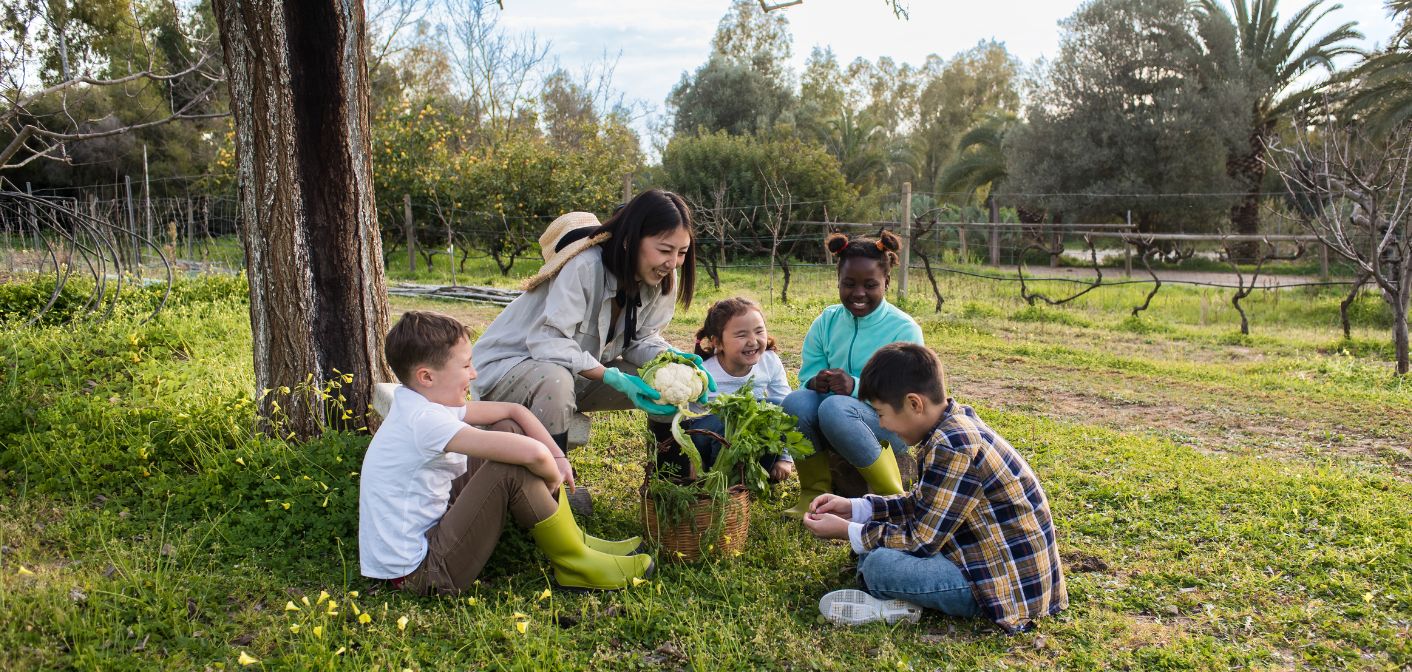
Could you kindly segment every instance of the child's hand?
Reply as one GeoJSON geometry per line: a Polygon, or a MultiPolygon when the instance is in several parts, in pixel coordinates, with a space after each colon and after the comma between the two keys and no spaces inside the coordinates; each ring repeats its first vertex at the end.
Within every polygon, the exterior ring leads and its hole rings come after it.
{"type": "Polygon", "coordinates": [[[822,514],[809,513],[804,516],[803,523],[806,528],[817,537],[823,539],[848,539],[848,521],[836,515],[826,513],[822,514]]]}
{"type": "Polygon", "coordinates": [[[832,493],[824,493],[815,498],[810,504],[810,513],[822,514],[827,513],[838,515],[851,520],[852,514],[852,500],[832,493]]]}
{"type": "Polygon", "coordinates": [[[770,479],[774,482],[781,482],[787,479],[791,475],[795,473],[794,463],[789,461],[779,460],[771,467],[770,474],[770,479]]]}
{"type": "Polygon", "coordinates": [[[542,478],[552,497],[557,496],[561,486],[565,483],[565,478],[556,471],[552,476],[544,476],[542,478]]]}
{"type": "Polygon", "coordinates": [[[570,492],[573,492],[575,488],[575,481],[572,467],[566,457],[562,456],[555,458],[555,463],[561,476],[562,481],[570,492]]]}
{"type": "Polygon", "coordinates": [[[851,394],[853,387],[853,380],[851,376],[841,369],[826,369],[817,374],[812,385],[816,391],[823,393],[831,393],[843,395],[851,394]]]}

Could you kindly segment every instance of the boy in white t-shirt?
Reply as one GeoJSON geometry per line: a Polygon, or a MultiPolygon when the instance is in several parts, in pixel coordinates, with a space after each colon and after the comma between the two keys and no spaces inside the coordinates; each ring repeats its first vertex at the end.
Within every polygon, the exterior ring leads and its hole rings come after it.
{"type": "Polygon", "coordinates": [[[588,536],[578,527],[568,506],[563,486],[573,487],[572,470],[551,437],[529,410],[517,404],[467,401],[468,388],[475,377],[467,329],[454,318],[432,312],[410,311],[389,332],[385,347],[387,360],[403,386],[396,390],[391,409],[368,447],[360,474],[359,549],[362,574],[420,594],[454,593],[471,585],[498,542],[507,510],[519,525],[530,529],[537,546],[550,558],[558,584],[573,588],[616,589],[651,574],[654,568],[651,557],[634,554],[641,540],[610,542],[588,536]]]}

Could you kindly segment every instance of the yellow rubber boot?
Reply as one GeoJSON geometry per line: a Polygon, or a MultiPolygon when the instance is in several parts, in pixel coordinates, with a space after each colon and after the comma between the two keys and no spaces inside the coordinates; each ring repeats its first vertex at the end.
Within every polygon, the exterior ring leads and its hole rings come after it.
{"type": "Polygon", "coordinates": [[[813,455],[796,460],[796,466],[800,487],[799,497],[795,506],[783,512],[785,516],[798,519],[802,519],[809,510],[810,505],[814,499],[832,489],[832,481],[827,456],[817,453],[813,455]]]}
{"type": "Polygon", "coordinates": [[[593,549],[586,544],[585,535],[578,526],[569,507],[565,491],[561,487],[557,512],[533,526],[531,533],[537,545],[549,558],[553,567],[556,582],[562,587],[602,590],[620,589],[629,586],[633,580],[650,577],[655,568],[653,560],[646,554],[627,556],[609,554],[593,549]]]}
{"type": "Polygon", "coordinates": [[[872,464],[858,468],[868,485],[871,492],[878,495],[892,495],[904,492],[899,469],[894,452],[888,445],[884,442],[880,455],[872,464]]]}

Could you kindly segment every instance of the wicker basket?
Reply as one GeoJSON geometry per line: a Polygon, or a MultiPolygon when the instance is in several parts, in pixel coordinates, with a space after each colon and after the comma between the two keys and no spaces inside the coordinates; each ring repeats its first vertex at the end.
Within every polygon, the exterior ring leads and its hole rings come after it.
{"type": "MultiPolygon", "coordinates": [[[[658,520],[655,503],[648,491],[648,485],[654,475],[650,464],[644,482],[640,489],[642,497],[641,512],[646,538],[661,548],[660,558],[672,562],[692,562],[707,554],[730,554],[744,548],[749,529],[749,513],[750,497],[748,489],[741,484],[730,487],[723,510],[716,510],[712,498],[702,495],[691,507],[688,517],[674,526],[663,526],[658,520]],[[702,537],[712,528],[713,524],[722,520],[720,538],[707,542],[707,548],[702,548],[702,537]]],[[[688,434],[709,435],[724,443],[724,439],[718,434],[705,430],[687,430],[688,434]]],[[[673,444],[669,438],[658,445],[659,452],[673,444]]],[[[694,480],[696,474],[688,473],[689,480],[694,480]]]]}

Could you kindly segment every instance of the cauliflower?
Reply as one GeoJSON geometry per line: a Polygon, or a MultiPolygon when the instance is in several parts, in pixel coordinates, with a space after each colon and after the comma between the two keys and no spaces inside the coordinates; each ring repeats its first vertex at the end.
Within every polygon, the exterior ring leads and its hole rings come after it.
{"type": "Polygon", "coordinates": [[[705,380],[696,367],[689,363],[681,363],[668,351],[648,364],[642,375],[643,381],[660,393],[660,403],[679,407],[698,399],[705,388],[705,380]]]}

